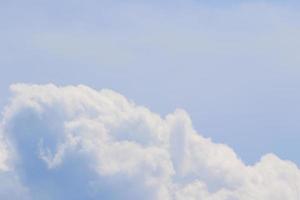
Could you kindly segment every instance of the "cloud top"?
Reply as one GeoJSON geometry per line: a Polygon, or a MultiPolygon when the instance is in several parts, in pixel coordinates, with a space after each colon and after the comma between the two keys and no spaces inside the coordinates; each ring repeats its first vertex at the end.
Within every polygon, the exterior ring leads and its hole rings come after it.
{"type": "Polygon", "coordinates": [[[282,160],[273,154],[264,155],[259,162],[252,166],[245,165],[231,148],[224,144],[215,143],[209,139],[202,136],[193,128],[189,115],[183,110],[178,109],[173,113],[163,117],[142,106],[137,105],[116,92],[106,89],[97,91],[84,85],[60,87],[51,84],[47,85],[37,85],[17,84],[11,86],[12,96],[11,100],[4,110],[1,125],[0,166],[0,197],[5,198],[5,195],[18,192],[24,194],[20,199],[150,199],[177,200],[185,199],[196,200],[200,199],[211,200],[280,200],[284,199],[297,200],[300,196],[300,170],[294,163],[282,160]],[[9,186],[5,185],[6,177],[15,177],[9,186]]]}

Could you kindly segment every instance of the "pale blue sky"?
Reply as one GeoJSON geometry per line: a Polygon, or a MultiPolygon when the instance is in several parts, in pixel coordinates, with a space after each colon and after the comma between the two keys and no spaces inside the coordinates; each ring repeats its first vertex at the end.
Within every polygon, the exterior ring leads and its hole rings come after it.
{"type": "Polygon", "coordinates": [[[274,152],[282,158],[292,160],[300,164],[299,150],[300,132],[300,56],[300,15],[297,1],[225,1],[209,1],[150,1],[83,1],[79,0],[69,1],[22,1],[2,0],[0,4],[0,103],[2,108],[9,97],[8,86],[15,82],[38,83],[54,83],[59,85],[74,84],[85,84],[97,89],[108,88],[118,91],[134,101],[162,114],[170,113],[177,107],[185,109],[191,116],[195,128],[204,135],[218,142],[229,144],[245,162],[252,163],[259,160],[260,156],[269,152],[274,152]]]}

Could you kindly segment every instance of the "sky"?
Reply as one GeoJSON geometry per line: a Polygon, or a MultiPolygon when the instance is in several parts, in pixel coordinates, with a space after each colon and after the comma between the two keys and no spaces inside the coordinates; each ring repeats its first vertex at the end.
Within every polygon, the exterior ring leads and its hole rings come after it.
{"type": "MultiPolygon", "coordinates": [[[[0,105],[3,114],[2,127],[21,126],[24,121],[8,117],[4,107],[15,107],[10,102],[19,96],[9,89],[16,83],[33,84],[48,88],[42,85],[51,83],[57,86],[84,85],[97,91],[108,89],[112,91],[164,118],[177,109],[185,110],[192,123],[192,129],[205,138],[210,138],[214,142],[228,145],[235,153],[243,166],[253,166],[270,153],[283,160],[289,160],[299,167],[300,161],[298,150],[300,138],[300,125],[297,121],[300,117],[300,58],[298,54],[300,50],[300,24],[299,3],[293,0],[287,1],[234,0],[226,1],[197,1],[165,0],[159,1],[131,0],[125,1],[113,0],[63,1],[53,0],[33,1],[1,0],[0,7],[0,105]]],[[[24,166],[23,176],[18,172],[17,178],[34,188],[39,178],[33,179],[24,166]]],[[[16,109],[15,114],[30,121],[31,118],[16,109]]],[[[210,186],[210,180],[205,180],[210,192],[221,186],[210,186]]],[[[51,119],[51,123],[42,121],[41,129],[53,124],[51,119]]],[[[108,183],[101,188],[110,189],[114,181],[108,183]]],[[[29,142],[21,138],[19,142],[21,146],[29,142]]],[[[51,163],[46,156],[41,156],[46,163],[51,163]]],[[[39,92],[35,91],[28,95],[38,96],[39,92]]],[[[16,128],[11,134],[18,134],[20,129],[16,128]]],[[[59,100],[58,105],[69,107],[59,100]]],[[[220,184],[231,185],[222,179],[220,184]]],[[[32,192],[37,196],[31,198],[42,198],[36,192],[32,192]]],[[[46,191],[44,199],[51,198],[46,191]]],[[[23,188],[22,184],[17,181],[18,187],[23,188]]],[[[85,115],[91,111],[80,111],[85,115]]],[[[68,121],[63,114],[62,121],[68,121]]],[[[29,107],[23,102],[21,107],[29,107]]],[[[46,99],[54,98],[49,94],[46,99]]],[[[33,127],[39,122],[33,121],[33,127]]],[[[38,191],[42,188],[36,188],[32,191],[38,191]]],[[[47,106],[57,108],[51,104],[47,106]]],[[[148,197],[154,199],[160,197],[148,197]]]]}

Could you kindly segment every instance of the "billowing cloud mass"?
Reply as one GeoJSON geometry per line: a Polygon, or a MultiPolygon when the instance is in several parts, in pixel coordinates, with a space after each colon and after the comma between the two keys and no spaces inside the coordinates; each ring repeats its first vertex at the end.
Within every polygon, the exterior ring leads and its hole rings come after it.
{"type": "Polygon", "coordinates": [[[186,112],[179,109],[164,117],[150,111],[146,108],[135,104],[116,92],[106,89],[98,91],[82,85],[76,86],[58,87],[54,85],[35,85],[17,84],[10,87],[13,95],[9,104],[4,110],[1,124],[0,167],[0,199],[58,200],[69,199],[75,200],[84,199],[110,199],[191,200],[298,200],[300,196],[300,170],[294,163],[282,160],[275,155],[269,154],[264,156],[253,166],[245,165],[230,147],[224,144],[218,144],[202,136],[193,128],[191,120],[186,112]]]}

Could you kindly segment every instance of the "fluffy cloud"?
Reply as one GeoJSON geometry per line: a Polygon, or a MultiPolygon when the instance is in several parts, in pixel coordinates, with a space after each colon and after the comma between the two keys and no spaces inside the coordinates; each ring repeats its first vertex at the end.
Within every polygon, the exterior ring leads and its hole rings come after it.
{"type": "Polygon", "coordinates": [[[276,155],[270,154],[263,156],[261,160],[252,166],[247,166],[242,162],[231,148],[224,144],[217,144],[208,139],[203,137],[193,128],[191,120],[186,112],[182,110],[178,110],[164,117],[158,115],[141,106],[135,104],[119,94],[110,90],[97,91],[85,86],[76,86],[58,87],[54,85],[33,85],[18,84],[11,86],[13,97],[4,111],[1,126],[0,165],[0,199],[7,199],[8,194],[23,194],[15,199],[29,199],[34,200],[43,199],[131,199],[218,200],[298,200],[300,196],[300,170],[294,163],[279,159],[276,155]]]}

